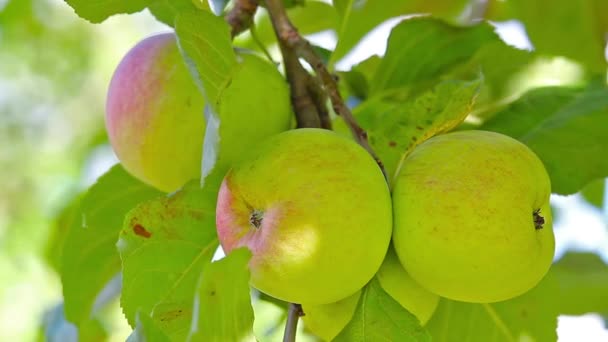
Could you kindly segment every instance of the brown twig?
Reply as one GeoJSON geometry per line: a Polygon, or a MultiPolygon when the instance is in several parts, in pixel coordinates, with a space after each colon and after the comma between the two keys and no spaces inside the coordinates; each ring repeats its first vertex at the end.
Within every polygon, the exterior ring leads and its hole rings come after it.
{"type": "Polygon", "coordinates": [[[366,132],[359,126],[351,112],[344,102],[339,92],[336,80],[327,69],[320,57],[315,53],[310,43],[299,34],[297,30],[290,21],[283,5],[282,0],[265,0],[266,6],[277,35],[278,39],[284,44],[295,52],[297,56],[303,59],[312,67],[328,95],[333,107],[334,111],[344,119],[356,141],[371,154],[380,167],[386,178],[386,173],[381,161],[371,147],[368,141],[366,132]]]}
{"type": "Polygon", "coordinates": [[[257,10],[259,4],[259,0],[236,0],[234,3],[234,7],[226,14],[225,19],[231,27],[231,32],[232,38],[251,27],[253,23],[253,18],[257,10]]]}
{"type": "Polygon", "coordinates": [[[290,303],[289,305],[287,322],[285,327],[285,331],[284,335],[283,342],[294,342],[296,338],[297,327],[299,318],[304,315],[301,305],[299,304],[290,303]]]}
{"type": "Polygon", "coordinates": [[[290,86],[291,96],[291,100],[297,123],[297,127],[302,128],[317,128],[322,126],[317,108],[309,92],[308,85],[308,81],[310,76],[300,63],[297,56],[294,51],[285,46],[282,42],[278,42],[283,56],[286,76],[290,86]]]}
{"type": "MultiPolygon", "coordinates": [[[[278,39],[279,46],[282,54],[287,79],[290,85],[291,99],[292,104],[296,118],[298,128],[317,128],[321,127],[321,121],[318,109],[319,107],[315,102],[313,96],[310,91],[309,85],[310,81],[310,75],[301,64],[297,55],[293,49],[286,45],[286,43],[280,39],[278,39]]],[[[275,20],[271,20],[275,32],[278,38],[280,28],[275,20]]],[[[266,6],[278,6],[284,10],[282,2],[272,4],[270,1],[266,1],[266,6]]]]}
{"type": "Polygon", "coordinates": [[[307,73],[308,79],[308,90],[317,108],[318,114],[320,120],[321,128],[332,130],[332,124],[327,105],[328,101],[328,97],[327,94],[315,79],[311,75],[307,73]]]}

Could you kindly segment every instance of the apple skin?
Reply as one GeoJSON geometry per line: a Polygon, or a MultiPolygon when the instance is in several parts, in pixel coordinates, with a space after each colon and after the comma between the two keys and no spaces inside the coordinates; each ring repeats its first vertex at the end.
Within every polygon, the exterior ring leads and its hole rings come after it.
{"type": "Polygon", "coordinates": [[[377,277],[382,287],[389,295],[403,306],[408,311],[418,318],[421,325],[425,325],[433,315],[438,305],[440,297],[437,294],[430,292],[417,283],[407,272],[401,264],[392,246],[388,252],[382,265],[377,274],[377,277]]]}
{"type": "Polygon", "coordinates": [[[376,162],[366,151],[355,143],[330,131],[318,129],[298,129],[279,134],[253,149],[249,155],[234,166],[224,178],[219,192],[216,216],[218,236],[224,251],[229,254],[235,248],[247,246],[253,255],[249,265],[252,286],[271,296],[289,302],[312,305],[332,303],[352,295],[369,281],[380,267],[390,243],[392,224],[391,201],[387,184],[376,162]]]}
{"type": "Polygon", "coordinates": [[[514,139],[498,133],[482,131],[462,131],[436,136],[426,141],[416,148],[403,162],[393,189],[393,208],[395,222],[393,236],[395,250],[404,268],[417,282],[430,291],[450,299],[469,302],[484,303],[506,300],[524,293],[536,285],[548,271],[552,262],[555,246],[549,201],[550,181],[542,162],[528,147],[514,139]]]}
{"type": "Polygon", "coordinates": [[[189,180],[200,176],[202,149],[205,127],[203,112],[204,99],[191,77],[180,54],[174,33],[168,33],[152,36],[143,40],[130,50],[120,63],[115,71],[108,90],[106,106],[106,125],[111,145],[125,169],[139,179],[164,191],[173,191],[189,180]]]}
{"type": "Polygon", "coordinates": [[[302,319],[306,328],[325,341],[331,341],[341,332],[354,316],[361,293],[361,291],[357,291],[356,293],[346,298],[334,303],[318,305],[302,305],[304,315],[302,319]]]}

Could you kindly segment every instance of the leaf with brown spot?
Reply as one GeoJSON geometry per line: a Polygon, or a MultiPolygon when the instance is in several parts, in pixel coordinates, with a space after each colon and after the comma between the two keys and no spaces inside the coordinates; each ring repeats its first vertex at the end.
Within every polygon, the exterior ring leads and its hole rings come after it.
{"type": "Polygon", "coordinates": [[[184,340],[187,336],[189,329],[196,285],[201,271],[209,265],[218,245],[215,223],[215,208],[219,181],[209,180],[206,187],[201,189],[198,181],[193,181],[176,193],[140,204],[128,214],[117,245],[123,262],[123,291],[120,303],[129,322],[133,327],[137,310],[141,310],[143,314],[151,315],[157,326],[172,340],[184,340]],[[147,238],[142,238],[141,229],[145,229],[147,238]]]}
{"type": "Polygon", "coordinates": [[[120,257],[116,250],[115,245],[126,214],[139,203],[162,194],[158,191],[130,176],[121,166],[117,165],[101,177],[84,195],[77,207],[63,246],[60,261],[60,273],[63,289],[66,318],[77,325],[87,320],[91,315],[91,311],[97,295],[103,288],[120,270],[120,257]]]}
{"type": "Polygon", "coordinates": [[[150,238],[152,234],[148,231],[141,225],[139,224],[135,224],[133,227],[133,232],[137,235],[146,238],[150,238]]]}
{"type": "Polygon", "coordinates": [[[408,100],[410,89],[404,90],[407,95],[393,92],[369,99],[356,108],[354,113],[360,124],[368,133],[370,143],[383,162],[390,181],[398,169],[400,161],[416,146],[434,135],[451,130],[463,121],[470,111],[474,103],[480,84],[480,80],[470,81],[454,81],[443,81],[432,89],[408,100]]]}
{"type": "Polygon", "coordinates": [[[152,342],[167,342],[171,341],[163,331],[159,327],[153,319],[148,315],[138,311],[136,315],[136,322],[135,329],[127,339],[126,342],[137,342],[141,341],[152,342]]]}

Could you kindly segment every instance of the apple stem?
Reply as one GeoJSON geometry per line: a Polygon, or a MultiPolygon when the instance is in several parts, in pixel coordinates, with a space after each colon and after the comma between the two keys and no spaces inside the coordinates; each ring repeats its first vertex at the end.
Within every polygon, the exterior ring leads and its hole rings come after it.
{"type": "Polygon", "coordinates": [[[296,334],[299,317],[303,316],[304,313],[300,304],[290,303],[289,305],[287,322],[285,328],[283,342],[294,342],[296,339],[296,334]]]}

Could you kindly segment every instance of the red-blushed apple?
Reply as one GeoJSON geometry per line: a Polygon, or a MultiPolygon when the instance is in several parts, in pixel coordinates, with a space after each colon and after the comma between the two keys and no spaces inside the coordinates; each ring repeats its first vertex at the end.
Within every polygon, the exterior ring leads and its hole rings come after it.
{"type": "Polygon", "coordinates": [[[241,246],[249,247],[253,255],[250,264],[252,285],[261,291],[285,301],[310,305],[332,303],[352,295],[366,284],[378,270],[383,260],[390,242],[392,226],[391,201],[387,184],[380,169],[372,157],[357,144],[330,131],[318,129],[298,129],[279,134],[252,148],[247,157],[235,164],[225,177],[219,192],[216,216],[219,239],[226,254],[241,246]]]}
{"type": "Polygon", "coordinates": [[[153,35],[143,40],[130,50],[120,63],[115,71],[108,90],[106,109],[106,126],[110,141],[114,150],[125,169],[139,179],[164,191],[173,191],[189,180],[200,176],[203,140],[205,131],[204,110],[204,99],[189,73],[178,49],[175,35],[171,33],[153,35]]]}

